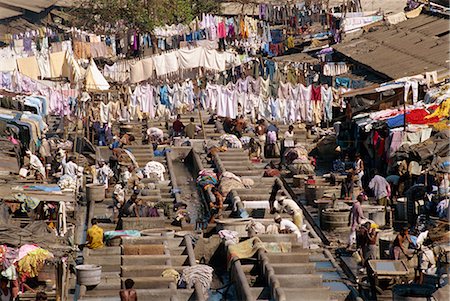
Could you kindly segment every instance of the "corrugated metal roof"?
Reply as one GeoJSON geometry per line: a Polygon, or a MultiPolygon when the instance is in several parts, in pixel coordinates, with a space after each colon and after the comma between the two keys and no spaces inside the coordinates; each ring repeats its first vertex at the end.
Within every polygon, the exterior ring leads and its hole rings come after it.
{"type": "Polygon", "coordinates": [[[425,15],[420,15],[419,17],[405,21],[393,26],[384,27],[372,32],[366,33],[357,39],[339,44],[333,46],[336,50],[353,59],[393,79],[419,74],[430,71],[446,69],[449,67],[448,61],[449,55],[449,37],[448,33],[449,29],[449,23],[448,19],[425,15]],[[440,38],[436,35],[442,35],[440,38]]]}
{"type": "MultiPolygon", "coordinates": [[[[28,11],[36,13],[39,13],[53,5],[58,5],[59,0],[32,0],[34,1],[26,0],[0,0],[0,19],[4,19],[19,16],[23,14],[24,12],[28,11]]],[[[63,5],[67,1],[61,1],[63,5]]],[[[62,6],[67,6],[66,4],[62,6]]]]}

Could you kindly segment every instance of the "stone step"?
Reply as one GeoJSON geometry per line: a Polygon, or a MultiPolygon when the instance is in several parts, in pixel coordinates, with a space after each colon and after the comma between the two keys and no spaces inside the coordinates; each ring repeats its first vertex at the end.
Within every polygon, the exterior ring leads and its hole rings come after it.
{"type": "Polygon", "coordinates": [[[115,255],[120,256],[121,254],[121,247],[119,246],[105,246],[105,247],[98,249],[87,249],[87,256],[102,256],[115,255]]]}

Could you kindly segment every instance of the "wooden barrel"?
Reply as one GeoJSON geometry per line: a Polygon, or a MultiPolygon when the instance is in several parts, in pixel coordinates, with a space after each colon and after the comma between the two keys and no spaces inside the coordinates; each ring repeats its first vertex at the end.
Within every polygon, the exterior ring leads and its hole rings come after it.
{"type": "Polygon", "coordinates": [[[78,265],[76,266],[77,276],[77,283],[80,285],[84,285],[89,287],[96,286],[101,283],[101,279],[102,267],[98,265],[93,265],[88,264],[84,265],[78,265]]]}
{"type": "Polygon", "coordinates": [[[322,198],[324,194],[324,190],[323,187],[314,185],[306,185],[305,192],[305,198],[307,202],[307,204],[312,206],[314,205],[314,201],[322,198]]]}
{"type": "Polygon", "coordinates": [[[327,208],[329,209],[324,209],[321,214],[321,219],[320,221],[321,225],[321,229],[326,230],[344,230],[349,229],[348,222],[349,213],[350,211],[349,210],[341,211],[335,210],[331,208],[327,208]]]}
{"type": "Polygon", "coordinates": [[[88,201],[100,202],[104,200],[105,196],[105,189],[104,185],[96,184],[87,184],[86,187],[86,197],[88,201]]]}

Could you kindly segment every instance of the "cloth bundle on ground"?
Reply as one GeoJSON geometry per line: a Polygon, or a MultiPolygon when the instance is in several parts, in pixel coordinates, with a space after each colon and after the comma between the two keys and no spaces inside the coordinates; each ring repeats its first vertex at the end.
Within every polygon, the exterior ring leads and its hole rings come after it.
{"type": "Polygon", "coordinates": [[[197,184],[201,187],[205,189],[207,189],[207,187],[211,187],[217,185],[218,181],[217,175],[211,170],[204,169],[199,172],[199,175],[197,179],[197,184]]]}
{"type": "Polygon", "coordinates": [[[14,264],[14,262],[18,256],[18,249],[13,248],[5,245],[0,245],[0,265],[4,271],[14,264]]]}
{"type": "Polygon", "coordinates": [[[249,179],[242,179],[230,172],[224,172],[221,176],[220,180],[219,189],[222,195],[227,196],[230,191],[234,189],[241,189],[248,188],[254,185],[254,184],[253,180],[249,179]]]}
{"type": "Polygon", "coordinates": [[[256,234],[264,234],[266,233],[266,229],[264,225],[261,223],[253,220],[246,226],[246,230],[249,231],[251,231],[255,233],[256,234]]]}
{"type": "MultiPolygon", "coordinates": [[[[328,134],[318,141],[315,147],[320,157],[329,159],[330,158],[335,158],[337,155],[336,149],[338,145],[337,146],[336,139],[336,135],[334,134],[328,134]]],[[[308,146],[308,151],[312,150],[314,148],[308,146]]]]}
{"type": "Polygon", "coordinates": [[[48,227],[45,221],[39,220],[30,223],[23,228],[9,224],[2,224],[2,226],[6,231],[0,231],[0,242],[5,243],[9,245],[18,247],[27,244],[37,244],[43,248],[47,248],[52,246],[58,242],[63,244],[68,242],[65,240],[59,240],[55,234],[53,230],[48,227]]]}
{"type": "Polygon", "coordinates": [[[229,230],[220,230],[219,233],[218,232],[220,238],[225,241],[225,245],[227,246],[239,243],[239,233],[235,231],[229,230]]]}
{"type": "Polygon", "coordinates": [[[272,224],[271,224],[267,226],[266,230],[266,234],[278,234],[279,232],[279,228],[278,224],[274,224],[276,223],[272,224]]]}
{"type": "Polygon", "coordinates": [[[225,146],[231,148],[242,148],[242,143],[235,135],[229,134],[225,134],[221,136],[220,136],[219,140],[220,142],[220,146],[225,146]]]}
{"type": "Polygon", "coordinates": [[[225,146],[217,147],[219,146],[211,146],[213,147],[209,148],[208,153],[208,157],[211,157],[220,152],[224,152],[228,150],[227,149],[225,146]]]}
{"type": "Polygon", "coordinates": [[[145,172],[146,177],[150,177],[152,175],[156,175],[159,181],[164,181],[164,174],[166,171],[166,170],[163,164],[160,163],[155,161],[149,161],[146,165],[144,169],[144,174],[145,172]]]}
{"type": "Polygon", "coordinates": [[[117,230],[115,231],[108,231],[104,232],[104,237],[105,241],[108,241],[117,237],[140,237],[141,235],[140,231],[136,230],[117,230]]]}
{"type": "Polygon", "coordinates": [[[209,266],[205,265],[195,265],[183,269],[182,275],[180,279],[180,283],[181,282],[185,281],[187,288],[192,288],[195,283],[199,283],[203,289],[203,294],[205,297],[205,299],[208,299],[208,291],[210,288],[212,280],[213,268],[209,266]]]}
{"type": "Polygon", "coordinates": [[[264,173],[264,177],[277,177],[281,175],[281,174],[280,170],[279,170],[275,168],[267,168],[269,169],[265,169],[264,173]]]}
{"type": "Polygon", "coordinates": [[[123,248],[123,255],[164,255],[165,246],[162,244],[146,244],[144,245],[124,245],[123,248]]]}
{"type": "Polygon", "coordinates": [[[304,146],[296,145],[296,147],[287,151],[285,155],[286,163],[288,165],[288,169],[295,174],[310,174],[314,173],[315,168],[310,162],[308,157],[308,153],[304,146]]]}
{"type": "Polygon", "coordinates": [[[180,279],[180,274],[174,269],[171,268],[164,270],[161,275],[161,277],[166,278],[172,278],[177,284],[180,279]]]}
{"type": "Polygon", "coordinates": [[[288,164],[295,163],[309,163],[308,154],[307,150],[303,146],[299,145],[296,145],[295,148],[289,149],[285,154],[286,163],[288,164]]]}

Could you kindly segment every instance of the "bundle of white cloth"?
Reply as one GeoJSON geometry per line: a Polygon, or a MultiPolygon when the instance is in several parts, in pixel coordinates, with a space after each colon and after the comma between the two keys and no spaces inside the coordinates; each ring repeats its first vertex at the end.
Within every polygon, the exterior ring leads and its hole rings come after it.
{"type": "Polygon", "coordinates": [[[191,266],[183,269],[183,272],[180,281],[185,281],[187,288],[192,288],[196,283],[200,283],[200,284],[203,289],[203,293],[206,299],[208,299],[208,291],[211,285],[212,279],[213,268],[209,266],[205,265],[194,265],[196,266],[191,266]]]}
{"type": "Polygon", "coordinates": [[[149,161],[146,165],[144,169],[144,173],[146,177],[150,177],[152,175],[156,175],[159,181],[164,181],[164,174],[166,171],[166,170],[163,164],[160,163],[155,161],[149,161]]]}

